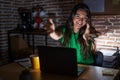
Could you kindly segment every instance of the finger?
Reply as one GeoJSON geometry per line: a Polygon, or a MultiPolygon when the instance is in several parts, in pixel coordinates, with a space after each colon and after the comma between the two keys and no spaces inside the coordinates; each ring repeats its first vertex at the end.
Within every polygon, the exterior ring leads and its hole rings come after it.
{"type": "Polygon", "coordinates": [[[53,19],[49,18],[49,22],[52,24],[54,24],[53,19]]]}
{"type": "Polygon", "coordinates": [[[86,26],[87,24],[87,29],[91,28],[90,27],[90,26],[87,22],[86,26]]]}
{"type": "Polygon", "coordinates": [[[55,25],[52,19],[53,18],[49,18],[49,21],[51,25],[50,24],[50,28],[54,31],[55,29],[55,25]]]}
{"type": "Polygon", "coordinates": [[[89,27],[90,29],[90,25],[87,23],[86,25],[87,27],[85,31],[85,34],[89,34],[90,32],[89,27]]]}

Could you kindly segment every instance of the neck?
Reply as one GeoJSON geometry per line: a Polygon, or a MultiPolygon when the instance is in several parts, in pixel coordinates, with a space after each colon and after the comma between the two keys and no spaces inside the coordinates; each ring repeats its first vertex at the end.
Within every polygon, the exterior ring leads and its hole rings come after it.
{"type": "Polygon", "coordinates": [[[76,31],[74,28],[74,33],[78,33],[79,32],[78,28],[76,31]]]}

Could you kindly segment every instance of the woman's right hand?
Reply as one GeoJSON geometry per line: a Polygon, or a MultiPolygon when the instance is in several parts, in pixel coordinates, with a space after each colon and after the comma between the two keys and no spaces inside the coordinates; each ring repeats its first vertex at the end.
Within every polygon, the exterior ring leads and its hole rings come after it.
{"type": "Polygon", "coordinates": [[[49,18],[50,26],[49,26],[52,31],[55,31],[55,23],[54,23],[52,18],[49,18]]]}
{"type": "Polygon", "coordinates": [[[48,34],[54,32],[55,30],[55,24],[52,19],[53,18],[49,18],[48,21],[47,25],[46,23],[45,29],[46,29],[48,34]]]}
{"type": "Polygon", "coordinates": [[[53,18],[49,18],[47,23],[45,24],[45,28],[48,34],[54,32],[55,30],[55,24],[52,19],[53,18]]]}
{"type": "Polygon", "coordinates": [[[49,33],[50,37],[54,39],[55,40],[59,40],[62,36],[62,34],[58,34],[55,30],[55,24],[51,18],[49,18],[50,26],[49,26],[52,31],[50,32],[49,33]]]}

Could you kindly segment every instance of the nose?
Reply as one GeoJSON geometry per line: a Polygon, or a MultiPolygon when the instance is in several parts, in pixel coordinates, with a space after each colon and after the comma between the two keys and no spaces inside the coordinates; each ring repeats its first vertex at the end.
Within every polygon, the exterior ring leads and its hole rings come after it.
{"type": "Polygon", "coordinates": [[[83,18],[79,18],[79,21],[87,21],[83,18]]]}

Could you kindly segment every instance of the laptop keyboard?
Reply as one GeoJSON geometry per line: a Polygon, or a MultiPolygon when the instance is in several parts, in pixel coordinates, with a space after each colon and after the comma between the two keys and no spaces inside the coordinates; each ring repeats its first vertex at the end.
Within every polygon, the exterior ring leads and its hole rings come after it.
{"type": "Polygon", "coordinates": [[[86,69],[83,67],[78,66],[77,68],[78,74],[79,75],[86,69]]]}

